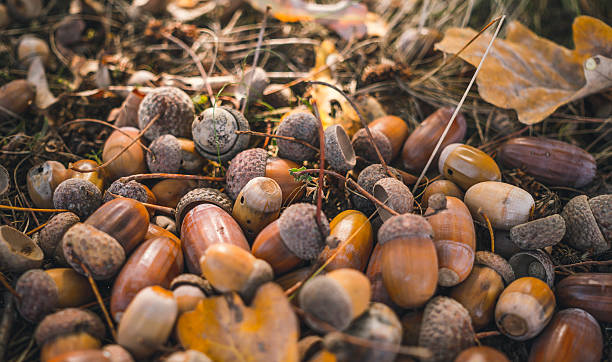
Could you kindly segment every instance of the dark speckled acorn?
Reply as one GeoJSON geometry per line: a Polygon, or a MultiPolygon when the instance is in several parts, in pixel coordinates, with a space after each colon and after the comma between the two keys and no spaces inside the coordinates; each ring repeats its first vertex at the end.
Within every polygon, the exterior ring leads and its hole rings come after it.
{"type": "Polygon", "coordinates": [[[210,160],[223,162],[231,160],[234,156],[245,149],[249,143],[250,137],[248,134],[236,134],[235,131],[246,131],[250,130],[248,122],[242,113],[230,108],[224,107],[215,107],[204,110],[192,123],[192,131],[195,147],[200,155],[210,160]]]}
{"type": "Polygon", "coordinates": [[[534,250],[557,244],[562,239],[565,234],[566,229],[564,220],[558,213],[550,216],[515,226],[510,229],[510,237],[513,243],[524,250],[534,250]]]}
{"type": "Polygon", "coordinates": [[[155,117],[159,115],[159,119],[145,132],[144,136],[149,140],[153,140],[163,134],[171,134],[178,137],[191,137],[191,125],[193,121],[195,111],[193,103],[191,99],[185,92],[178,88],[174,87],[161,87],[153,90],[146,95],[140,104],[138,114],[138,123],[141,130],[145,128],[155,117]]]}
{"type": "Polygon", "coordinates": [[[321,211],[320,225],[324,229],[320,230],[316,220],[316,206],[304,203],[299,203],[290,206],[282,213],[279,219],[279,229],[282,240],[287,248],[297,256],[302,259],[308,260],[315,259],[325,247],[326,238],[330,233],[330,228],[325,214],[321,211]]]}
{"type": "Polygon", "coordinates": [[[593,249],[595,253],[599,253],[604,252],[610,249],[612,242],[611,236],[612,204],[612,195],[602,195],[592,199],[593,201],[588,200],[587,195],[581,195],[575,197],[568,202],[564,208],[561,214],[565,221],[567,231],[565,235],[566,242],[576,249],[583,250],[593,249]],[[601,225],[597,222],[601,220],[601,225]]]}
{"type": "Polygon", "coordinates": [[[567,277],[559,282],[556,287],[556,295],[562,307],[581,308],[594,316],[599,322],[612,323],[612,273],[577,273],[567,277]]]}
{"type": "Polygon", "coordinates": [[[57,286],[52,277],[41,269],[34,269],[28,271],[21,275],[16,284],[16,291],[21,298],[17,300],[17,308],[21,315],[27,320],[34,323],[38,322],[45,316],[53,311],[57,306],[59,299],[59,291],[57,286]]]}
{"type": "MultiPolygon", "coordinates": [[[[318,121],[313,114],[305,110],[298,109],[288,112],[281,118],[281,122],[277,129],[276,135],[292,137],[306,142],[316,147],[319,147],[318,121]]],[[[306,160],[313,160],[316,154],[316,151],[299,143],[287,140],[277,139],[278,151],[278,157],[285,158],[300,163],[306,160]]]]}
{"type": "MultiPolygon", "coordinates": [[[[388,175],[381,164],[373,164],[363,169],[359,174],[357,182],[362,187],[368,192],[372,193],[375,184],[381,179],[392,176],[388,175]]],[[[358,209],[368,215],[375,211],[375,205],[369,200],[359,194],[355,193],[352,197],[353,202],[358,209]]],[[[387,169],[401,181],[402,178],[398,171],[391,167],[387,169]]]]}
{"type": "Polygon", "coordinates": [[[53,204],[56,209],[66,209],[73,212],[83,219],[87,217],[92,213],[100,206],[102,197],[100,190],[91,182],[83,179],[73,178],[64,181],[58,185],[53,194],[53,204]]]}
{"type": "Polygon", "coordinates": [[[135,181],[124,182],[120,180],[116,180],[116,181],[112,183],[104,193],[103,202],[105,203],[111,201],[117,197],[110,194],[113,194],[119,196],[136,200],[145,203],[149,202],[149,196],[148,198],[147,188],[142,184],[135,181]]]}
{"type": "Polygon", "coordinates": [[[542,182],[550,185],[580,188],[590,183],[596,175],[596,163],[594,157],[584,150],[578,147],[568,143],[552,139],[532,137],[522,137],[509,140],[500,148],[498,155],[501,162],[508,168],[518,168],[542,182]]]}
{"type": "Polygon", "coordinates": [[[334,170],[344,174],[351,170],[356,164],[355,152],[348,136],[342,125],[331,125],[324,131],[325,141],[325,157],[331,168],[334,170]]]}

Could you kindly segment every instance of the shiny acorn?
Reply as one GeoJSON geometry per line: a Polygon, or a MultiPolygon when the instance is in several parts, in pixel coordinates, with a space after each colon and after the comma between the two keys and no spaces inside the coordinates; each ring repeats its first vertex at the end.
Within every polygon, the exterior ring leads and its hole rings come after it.
{"type": "Polygon", "coordinates": [[[236,198],[232,212],[232,216],[240,225],[245,233],[249,238],[253,238],[266,226],[279,217],[280,211],[282,204],[282,191],[277,182],[270,178],[264,177],[257,177],[252,179],[245,185],[236,198]]]}
{"type": "Polygon", "coordinates": [[[192,123],[192,131],[195,147],[199,154],[203,157],[210,160],[223,162],[231,160],[235,156],[247,147],[250,139],[249,134],[236,134],[235,131],[250,131],[248,122],[242,113],[230,108],[224,107],[215,107],[204,110],[192,123]]]}
{"type": "Polygon", "coordinates": [[[87,180],[91,182],[96,186],[102,191],[104,190],[105,176],[103,171],[96,170],[98,163],[93,160],[83,159],[73,163],[69,163],[67,171],[67,178],[79,178],[87,180]],[[90,172],[79,172],[72,169],[72,168],[76,168],[80,170],[93,170],[90,172]]]}
{"type": "Polygon", "coordinates": [[[167,207],[176,208],[181,198],[190,191],[197,188],[198,182],[191,180],[165,179],[155,184],[151,189],[152,192],[155,196],[158,205],[167,207]]]}
{"type": "Polygon", "coordinates": [[[501,173],[499,167],[491,157],[482,151],[474,147],[456,142],[445,147],[440,155],[438,162],[438,168],[441,175],[455,183],[464,190],[468,190],[472,186],[480,182],[489,181],[501,181],[501,173]]]}
{"type": "Polygon", "coordinates": [[[384,284],[382,269],[382,248],[380,243],[376,243],[371,254],[366,271],[366,275],[370,281],[371,287],[372,301],[383,303],[395,309],[398,308],[391,299],[384,284]]]}
{"type": "Polygon", "coordinates": [[[503,353],[499,351],[494,348],[487,346],[475,346],[464,350],[455,358],[454,362],[510,362],[507,356],[503,353]]]}
{"type": "Polygon", "coordinates": [[[448,287],[456,285],[465,280],[469,275],[472,269],[474,261],[474,250],[469,246],[463,243],[450,240],[435,240],[434,243],[438,259],[438,285],[448,287]]]}
{"type": "Polygon", "coordinates": [[[93,301],[94,299],[94,294],[88,281],[85,277],[79,274],[74,270],[70,268],[51,268],[44,271],[46,272],[56,284],[58,292],[58,301],[57,308],[68,308],[79,307],[93,301]]]}
{"type": "Polygon", "coordinates": [[[327,245],[319,257],[324,260],[328,260],[334,253],[339,252],[334,259],[327,265],[326,270],[333,270],[341,268],[352,268],[361,271],[365,269],[372,250],[373,242],[373,231],[369,220],[364,214],[356,210],[345,210],[336,216],[330,223],[330,236],[335,238],[340,242],[334,250],[327,245]]]}
{"type": "Polygon", "coordinates": [[[580,188],[590,183],[596,175],[596,163],[594,157],[581,148],[565,142],[541,137],[522,137],[509,140],[500,147],[498,156],[502,164],[509,168],[518,168],[542,182],[548,185],[580,188]]]}
{"type": "MultiPolygon", "coordinates": [[[[440,108],[425,119],[412,133],[406,140],[403,146],[402,153],[402,159],[405,168],[417,172],[423,169],[434,150],[436,145],[443,133],[454,111],[452,108],[440,108]]],[[[456,117],[438,151],[441,152],[447,146],[454,143],[459,142],[465,137],[467,127],[465,118],[460,112],[456,117]]],[[[439,152],[433,160],[435,162],[441,154],[439,152]]],[[[440,171],[441,175],[444,172],[440,171]]]]}
{"type": "MultiPolygon", "coordinates": [[[[376,119],[367,125],[369,129],[373,139],[381,154],[385,162],[391,162],[397,156],[409,134],[409,128],[404,120],[395,116],[385,116],[376,119]]],[[[362,128],[353,135],[352,142],[356,154],[371,162],[380,162],[365,128],[362,128]]]]}
{"type": "Polygon", "coordinates": [[[503,182],[485,181],[474,185],[467,190],[464,200],[470,211],[474,219],[486,225],[486,220],[482,214],[486,215],[494,229],[508,230],[517,225],[527,222],[530,216],[532,210],[535,206],[535,202],[532,196],[526,191],[518,187],[503,182]]]}
{"type": "Polygon", "coordinates": [[[426,186],[421,199],[421,203],[426,209],[428,206],[428,201],[429,197],[437,193],[441,193],[447,196],[451,196],[463,201],[464,194],[458,186],[451,181],[447,180],[436,180],[426,186]]]}
{"type": "Polygon", "coordinates": [[[131,144],[139,133],[138,129],[131,127],[123,127],[118,130],[113,131],[106,141],[103,148],[102,157],[103,162],[109,162],[126,148],[128,149],[111,162],[105,169],[109,173],[109,177],[113,180],[124,176],[145,173],[147,169],[144,152],[141,145],[137,142],[131,144]]]}
{"type": "Polygon", "coordinates": [[[138,125],[141,130],[148,126],[151,121],[155,120],[154,124],[150,126],[144,134],[144,137],[151,141],[163,134],[171,134],[177,137],[181,137],[190,138],[192,123],[194,120],[194,105],[191,99],[185,92],[178,88],[174,87],[160,87],[148,92],[140,104],[138,112],[138,125]]]}
{"type": "Polygon", "coordinates": [[[472,217],[468,208],[460,199],[450,196],[445,196],[446,201],[445,208],[436,210],[431,207],[425,210],[425,217],[432,227],[434,234],[434,240],[451,240],[465,244],[473,250],[476,250],[476,237],[474,225],[472,217]]]}
{"type": "Polygon", "coordinates": [[[612,323],[612,273],[577,273],[569,276],[557,283],[555,291],[559,303],[561,307],[579,308],[584,310],[594,316],[599,322],[606,323],[612,323]]]}
{"type": "MultiPolygon", "coordinates": [[[[314,115],[308,111],[303,109],[295,109],[282,116],[276,134],[280,136],[290,137],[307,142],[315,147],[319,147],[319,143],[318,122],[314,115]]],[[[278,138],[276,141],[278,146],[278,156],[282,158],[288,159],[298,163],[305,161],[313,160],[317,152],[314,150],[300,143],[278,138]]]]}

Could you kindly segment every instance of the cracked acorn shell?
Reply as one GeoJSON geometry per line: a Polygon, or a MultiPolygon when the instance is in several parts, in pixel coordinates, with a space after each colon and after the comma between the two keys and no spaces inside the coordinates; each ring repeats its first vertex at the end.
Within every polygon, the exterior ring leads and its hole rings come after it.
{"type": "Polygon", "coordinates": [[[549,287],[553,288],[555,276],[554,269],[554,265],[548,253],[541,250],[535,250],[533,251],[529,251],[519,252],[510,258],[509,262],[513,269],[517,278],[528,276],[537,278],[547,283],[549,287]]]}
{"type": "Polygon", "coordinates": [[[40,269],[31,269],[22,274],[17,281],[15,289],[17,293],[21,298],[17,299],[17,308],[21,316],[32,323],[36,323],[49,314],[57,307],[59,296],[58,288],[51,276],[40,269]]]}
{"type": "MultiPolygon", "coordinates": [[[[280,123],[276,131],[276,135],[291,137],[307,142],[315,147],[319,147],[318,121],[313,114],[305,110],[297,109],[289,112],[282,116],[280,123]]],[[[278,156],[287,159],[300,163],[306,160],[313,160],[316,154],[316,151],[299,143],[282,139],[277,139],[278,151],[278,156]]]]}
{"type": "Polygon", "coordinates": [[[510,230],[510,237],[513,243],[523,250],[534,250],[555,245],[562,240],[566,230],[564,219],[558,213],[547,217],[514,226],[510,230]]]}
{"type": "MultiPolygon", "coordinates": [[[[368,127],[374,141],[382,155],[386,163],[391,162],[397,156],[409,133],[409,129],[405,121],[398,117],[394,116],[385,116],[376,119],[369,123],[368,127]]],[[[378,156],[370,141],[369,137],[365,128],[361,128],[353,135],[352,142],[356,154],[360,155],[370,162],[379,162],[378,156]]]]}
{"type": "Polygon", "coordinates": [[[471,187],[466,192],[464,202],[468,207],[474,219],[486,225],[486,221],[481,213],[486,215],[491,223],[492,227],[496,229],[508,230],[517,225],[522,224],[528,221],[531,211],[535,206],[535,202],[532,196],[526,191],[520,188],[506,183],[493,181],[486,181],[478,183],[471,187]]]}
{"type": "Polygon", "coordinates": [[[429,348],[432,354],[431,358],[422,359],[426,361],[437,361],[442,362],[452,360],[463,350],[475,344],[475,336],[469,313],[462,305],[453,299],[447,297],[439,296],[432,299],[425,308],[419,336],[419,346],[429,348]]]}
{"type": "Polygon", "coordinates": [[[142,130],[159,115],[159,117],[155,122],[143,135],[149,140],[153,140],[163,134],[171,134],[177,137],[183,137],[190,138],[191,134],[191,128],[194,117],[194,106],[192,100],[185,92],[178,88],[174,87],[161,87],[148,92],[140,104],[138,112],[138,126],[142,130]]]}
{"type": "Polygon", "coordinates": [[[245,149],[248,145],[250,138],[249,134],[236,134],[235,131],[246,131],[250,130],[248,122],[244,116],[239,112],[233,109],[225,107],[215,107],[204,110],[192,123],[192,131],[194,144],[196,149],[201,156],[210,160],[223,162],[231,160],[234,156],[245,149]]]}
{"type": "Polygon", "coordinates": [[[325,152],[326,160],[332,169],[342,174],[345,174],[356,166],[355,152],[348,136],[342,125],[329,125],[324,132],[325,148],[325,152]]]}
{"type": "Polygon", "coordinates": [[[608,195],[604,195],[595,201],[590,202],[585,194],[575,197],[568,202],[562,210],[561,215],[565,219],[566,228],[565,241],[573,247],[580,250],[584,250],[593,249],[595,253],[600,253],[609,250],[612,244],[612,240],[607,240],[601,230],[605,230],[608,237],[609,235],[609,220],[612,219],[612,196],[608,195]],[[598,219],[602,221],[603,228],[601,229],[598,223],[598,219]],[[594,213],[591,204],[595,207],[596,212],[594,213]],[[594,217],[597,212],[598,218],[594,217]]]}
{"type": "Polygon", "coordinates": [[[43,252],[39,247],[30,237],[18,230],[7,225],[2,225],[0,228],[0,269],[4,272],[14,272],[21,273],[27,270],[37,268],[41,266],[44,256],[43,252]]]}
{"type": "MultiPolygon", "coordinates": [[[[400,214],[410,213],[413,209],[414,198],[409,188],[401,181],[392,177],[388,177],[380,179],[376,182],[373,188],[373,196],[387,206],[400,214]]],[[[376,205],[379,215],[383,222],[394,216],[379,205],[376,205]]]]}

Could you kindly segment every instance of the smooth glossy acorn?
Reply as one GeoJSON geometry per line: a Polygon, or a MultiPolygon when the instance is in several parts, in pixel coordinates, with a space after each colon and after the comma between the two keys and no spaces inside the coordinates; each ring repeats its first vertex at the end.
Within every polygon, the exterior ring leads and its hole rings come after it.
{"type": "Polygon", "coordinates": [[[151,190],[155,196],[158,205],[175,208],[182,197],[188,192],[197,187],[197,181],[192,180],[165,179],[154,185],[151,190]]]}
{"type": "Polygon", "coordinates": [[[250,138],[249,134],[236,134],[235,131],[246,131],[250,130],[248,122],[242,113],[236,110],[225,107],[215,107],[204,110],[192,123],[192,131],[195,147],[201,156],[210,160],[223,162],[230,160],[240,152],[244,150],[248,145],[250,138]]]}
{"type": "Polygon", "coordinates": [[[432,227],[434,234],[434,240],[450,240],[465,244],[473,250],[476,250],[476,237],[473,219],[467,206],[458,198],[450,196],[446,196],[446,207],[443,209],[435,210],[430,207],[425,211],[425,217],[432,227]]]}
{"type": "Polygon", "coordinates": [[[248,182],[240,192],[234,203],[232,214],[234,218],[240,225],[247,236],[252,239],[266,226],[279,217],[280,211],[282,204],[282,191],[277,182],[270,178],[264,177],[256,177],[248,182]]]}
{"type": "Polygon", "coordinates": [[[447,180],[436,180],[426,186],[421,199],[421,203],[423,207],[428,208],[428,201],[429,197],[437,193],[441,193],[447,196],[451,196],[463,201],[464,194],[458,186],[451,181],[447,180]]]}
{"type": "Polygon", "coordinates": [[[483,215],[486,215],[494,229],[510,230],[514,226],[528,222],[532,210],[535,206],[535,202],[532,196],[526,191],[518,187],[503,182],[485,181],[474,185],[467,190],[464,200],[474,219],[486,225],[486,221],[483,215]]]}
{"type": "Polygon", "coordinates": [[[104,144],[102,155],[102,160],[107,163],[126,148],[128,149],[110,163],[106,168],[112,180],[125,176],[137,174],[145,173],[147,169],[144,152],[141,145],[137,142],[131,144],[133,139],[139,134],[139,130],[132,127],[123,127],[118,130],[113,131],[104,144]]]}
{"type": "Polygon", "coordinates": [[[98,163],[93,160],[84,159],[73,163],[70,163],[67,170],[67,178],[79,178],[87,180],[91,182],[95,185],[102,191],[104,190],[104,177],[103,170],[95,170],[96,167],[98,167],[98,163]],[[72,170],[73,167],[82,170],[94,170],[91,172],[80,172],[72,170]]]}
{"type": "Polygon", "coordinates": [[[85,277],[79,274],[74,270],[70,268],[51,268],[44,271],[53,279],[57,287],[58,293],[58,301],[57,308],[64,308],[79,307],[88,303],[94,300],[94,294],[88,281],[85,277]]]}
{"type": "MultiPolygon", "coordinates": [[[[395,116],[385,116],[376,119],[367,125],[369,129],[373,139],[381,154],[385,162],[391,162],[397,156],[409,134],[409,128],[404,120],[395,116]]],[[[352,142],[356,154],[371,162],[380,162],[366,130],[362,128],[353,135],[352,142]]]]}
{"type": "Polygon", "coordinates": [[[457,356],[454,362],[508,362],[510,361],[507,356],[503,353],[499,351],[494,348],[487,346],[475,346],[464,350],[457,356]]]}
{"type": "Polygon", "coordinates": [[[487,181],[501,181],[501,173],[499,167],[491,157],[482,151],[474,147],[456,142],[445,147],[442,152],[438,161],[439,172],[447,179],[452,181],[464,190],[468,189],[472,186],[480,182],[487,181]]]}
{"type": "Polygon", "coordinates": [[[468,245],[463,243],[450,240],[435,240],[434,242],[438,259],[438,285],[448,287],[456,285],[465,280],[469,275],[472,269],[474,261],[474,250],[468,245]]]}
{"type": "Polygon", "coordinates": [[[356,210],[345,210],[336,216],[330,223],[330,236],[339,239],[339,244],[334,250],[327,245],[319,257],[323,260],[328,260],[333,254],[338,253],[334,259],[327,265],[326,270],[333,270],[341,268],[352,268],[363,272],[365,269],[372,250],[373,242],[373,231],[369,220],[364,214],[356,210]]]}
{"type": "MultiPolygon", "coordinates": [[[[417,172],[423,169],[434,150],[436,145],[443,133],[454,111],[452,108],[440,108],[425,119],[412,133],[405,141],[402,151],[402,158],[404,166],[409,170],[417,172]]],[[[467,127],[465,118],[460,112],[456,117],[438,151],[438,154],[434,157],[433,162],[437,160],[443,150],[449,145],[461,141],[465,136],[467,127]]]]}
{"type": "Polygon", "coordinates": [[[507,168],[518,168],[542,182],[549,185],[579,188],[588,184],[595,178],[597,165],[593,156],[581,148],[565,142],[541,137],[522,137],[509,140],[500,147],[498,154],[500,160],[507,168]]]}
{"type": "Polygon", "coordinates": [[[595,317],[599,322],[612,323],[612,273],[578,273],[569,276],[558,283],[555,289],[559,304],[564,307],[579,308],[586,311],[595,317]]]}

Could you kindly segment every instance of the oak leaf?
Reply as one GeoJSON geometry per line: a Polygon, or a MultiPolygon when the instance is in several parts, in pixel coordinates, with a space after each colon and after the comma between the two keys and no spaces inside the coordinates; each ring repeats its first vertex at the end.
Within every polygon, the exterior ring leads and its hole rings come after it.
{"type": "Polygon", "coordinates": [[[236,293],[226,294],[221,296],[208,298],[200,302],[195,310],[183,314],[179,317],[176,328],[179,341],[185,349],[194,349],[202,352],[215,361],[235,361],[298,362],[298,348],[299,328],[298,321],[284,292],[277,284],[268,283],[260,287],[250,307],[246,306],[236,293]]]}
{"type": "MultiPolygon", "coordinates": [[[[580,16],[575,19],[573,26],[574,50],[570,50],[551,41],[540,37],[518,22],[509,23],[506,40],[496,40],[480,71],[477,81],[480,96],[486,101],[502,108],[513,108],[517,112],[519,120],[525,124],[534,124],[542,121],[562,105],[601,91],[612,86],[612,28],[599,20],[588,16],[580,16]]],[[[444,39],[434,47],[439,50],[449,53],[455,54],[471,39],[476,35],[476,31],[469,28],[451,28],[446,31],[444,39]]],[[[491,38],[491,35],[481,35],[458,56],[476,67],[479,63],[491,38]]]]}

